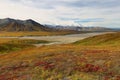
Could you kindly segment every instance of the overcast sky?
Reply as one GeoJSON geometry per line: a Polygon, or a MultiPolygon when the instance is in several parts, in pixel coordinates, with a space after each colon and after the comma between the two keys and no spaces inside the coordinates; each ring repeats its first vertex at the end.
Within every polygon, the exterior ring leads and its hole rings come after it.
{"type": "Polygon", "coordinates": [[[26,19],[32,19],[37,21],[42,24],[52,24],[69,25],[79,25],[81,24],[85,26],[94,26],[111,27],[116,27],[120,28],[120,0],[0,0],[0,18],[5,18],[7,17],[12,18],[25,20],[26,19]]]}

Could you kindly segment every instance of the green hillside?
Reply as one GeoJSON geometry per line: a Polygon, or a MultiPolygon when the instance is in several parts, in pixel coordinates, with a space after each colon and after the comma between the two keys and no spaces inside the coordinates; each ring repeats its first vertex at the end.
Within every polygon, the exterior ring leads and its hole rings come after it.
{"type": "Polygon", "coordinates": [[[109,33],[95,36],[84,39],[76,42],[73,44],[84,45],[114,45],[119,46],[120,44],[120,32],[115,32],[117,33],[109,33]]]}

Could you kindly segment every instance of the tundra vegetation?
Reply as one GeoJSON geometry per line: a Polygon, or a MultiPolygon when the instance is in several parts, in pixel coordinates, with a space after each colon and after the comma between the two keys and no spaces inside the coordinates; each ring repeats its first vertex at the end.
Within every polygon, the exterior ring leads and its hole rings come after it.
{"type": "Polygon", "coordinates": [[[81,33],[85,33],[87,32],[83,32],[69,31],[54,31],[52,32],[48,31],[50,32],[44,31],[30,31],[32,32],[28,31],[24,31],[14,32],[9,32],[1,31],[0,33],[0,37],[17,37],[30,36],[47,36],[60,35],[72,34],[81,33]]]}
{"type": "MultiPolygon", "coordinates": [[[[0,48],[2,45],[9,46],[4,44],[10,44],[16,47],[16,43],[18,48],[20,47],[21,50],[15,50],[17,51],[12,50],[8,51],[0,51],[3,52],[1,53],[6,52],[5,54],[0,54],[0,80],[120,80],[120,34],[119,32],[117,33],[111,33],[92,37],[69,44],[53,45],[37,47],[30,45],[34,43],[34,42],[32,41],[28,42],[14,39],[15,40],[5,39],[0,39],[0,48]],[[21,48],[22,45],[22,50],[21,48]]],[[[35,40],[35,44],[40,42],[36,42],[35,40]]]]}
{"type": "Polygon", "coordinates": [[[0,53],[2,54],[8,52],[14,51],[21,50],[25,48],[35,47],[34,44],[47,43],[51,43],[49,41],[41,40],[25,39],[19,39],[15,38],[11,39],[10,38],[6,39],[5,38],[1,38],[0,41],[0,53]]]}

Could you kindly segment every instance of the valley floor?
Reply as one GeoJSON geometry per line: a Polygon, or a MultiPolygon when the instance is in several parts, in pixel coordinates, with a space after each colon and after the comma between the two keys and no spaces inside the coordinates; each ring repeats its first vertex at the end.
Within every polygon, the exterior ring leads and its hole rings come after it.
{"type": "Polygon", "coordinates": [[[49,41],[52,43],[42,44],[34,44],[37,46],[47,45],[60,44],[67,44],[72,43],[79,40],[84,39],[88,37],[89,37],[102,34],[111,33],[109,32],[95,32],[93,33],[89,33],[75,34],[64,35],[60,35],[54,36],[56,35],[52,36],[27,36],[23,37],[25,36],[21,37],[10,37],[6,36],[0,37],[1,38],[10,38],[8,39],[12,38],[15,39],[13,38],[22,39],[29,39],[40,40],[44,40],[49,41]]]}

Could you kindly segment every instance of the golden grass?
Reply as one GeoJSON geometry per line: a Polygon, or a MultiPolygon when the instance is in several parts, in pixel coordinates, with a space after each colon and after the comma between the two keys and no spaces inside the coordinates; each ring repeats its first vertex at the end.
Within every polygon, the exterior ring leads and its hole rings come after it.
{"type": "Polygon", "coordinates": [[[0,44],[10,42],[8,41],[14,40],[16,39],[7,38],[9,39],[4,38],[0,38],[0,44]]]}
{"type": "Polygon", "coordinates": [[[74,44],[79,45],[90,45],[93,46],[91,45],[96,46],[94,45],[102,46],[100,45],[105,46],[107,45],[112,46],[120,46],[120,32],[116,32],[118,33],[109,33],[95,36],[84,39],[76,42],[74,42],[74,44]]]}
{"type": "Polygon", "coordinates": [[[60,35],[71,34],[76,33],[78,32],[70,31],[56,31],[50,32],[38,31],[39,32],[35,31],[37,32],[33,31],[35,32],[0,32],[0,37],[8,36],[7,37],[9,36],[12,37],[25,36],[49,36],[56,35],[60,35]]]}

